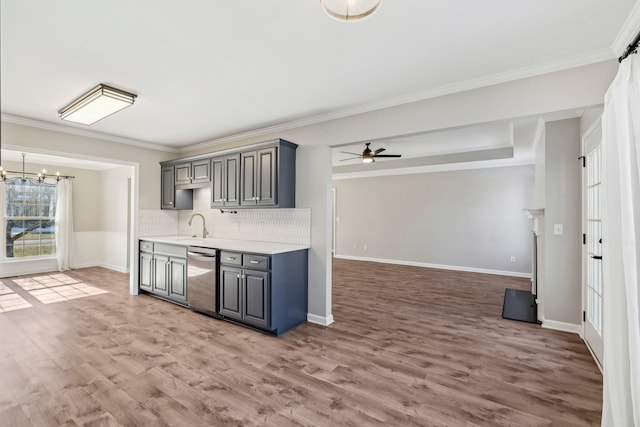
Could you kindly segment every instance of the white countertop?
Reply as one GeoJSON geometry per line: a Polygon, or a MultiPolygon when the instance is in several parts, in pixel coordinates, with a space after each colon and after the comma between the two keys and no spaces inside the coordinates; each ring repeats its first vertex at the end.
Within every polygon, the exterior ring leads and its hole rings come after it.
{"type": "Polygon", "coordinates": [[[301,245],[258,241],[238,240],[211,238],[195,238],[188,236],[171,235],[165,236],[140,237],[139,240],[162,243],[186,246],[194,246],[218,249],[245,252],[265,254],[275,254],[295,251],[300,250],[309,249],[308,245],[301,245]]]}

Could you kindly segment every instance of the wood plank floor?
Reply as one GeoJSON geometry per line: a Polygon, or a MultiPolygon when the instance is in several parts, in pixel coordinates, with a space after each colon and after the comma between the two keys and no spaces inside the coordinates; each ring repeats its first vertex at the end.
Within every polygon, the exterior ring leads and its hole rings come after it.
{"type": "Polygon", "coordinates": [[[327,328],[309,323],[277,339],[232,324],[212,319],[149,296],[129,296],[127,275],[100,268],[79,269],[65,274],[74,281],[109,292],[45,304],[10,279],[1,279],[8,288],[32,306],[0,313],[0,426],[101,425],[198,426],[570,426],[599,425],[602,394],[600,372],[577,335],[542,329],[536,325],[501,319],[502,299],[505,287],[528,288],[529,280],[489,275],[341,260],[334,262],[333,312],[336,323],[327,328]]]}

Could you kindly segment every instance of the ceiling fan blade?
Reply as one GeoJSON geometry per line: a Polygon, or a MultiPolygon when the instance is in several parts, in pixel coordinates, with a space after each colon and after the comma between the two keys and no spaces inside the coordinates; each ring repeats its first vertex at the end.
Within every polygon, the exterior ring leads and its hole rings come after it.
{"type": "Polygon", "coordinates": [[[356,156],[360,156],[362,155],[358,153],[354,153],[341,151],[341,153],[348,154],[356,156]]]}
{"type": "Polygon", "coordinates": [[[382,152],[386,150],[385,148],[380,148],[376,150],[375,150],[373,154],[373,155],[377,155],[382,152]]]}
{"type": "Polygon", "coordinates": [[[356,156],[358,157],[353,157],[344,159],[340,159],[340,161],[344,161],[356,159],[361,159],[361,156],[356,156]]]}
{"type": "Polygon", "coordinates": [[[385,158],[398,158],[402,156],[400,155],[396,155],[388,154],[384,155],[385,154],[381,155],[377,155],[376,157],[385,158]]]}

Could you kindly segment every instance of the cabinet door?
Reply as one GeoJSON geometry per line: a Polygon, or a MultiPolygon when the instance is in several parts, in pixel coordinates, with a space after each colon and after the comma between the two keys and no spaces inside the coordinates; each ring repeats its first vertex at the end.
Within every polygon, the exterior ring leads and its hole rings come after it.
{"type": "Polygon", "coordinates": [[[161,172],[161,209],[175,209],[174,203],[175,193],[174,170],[174,166],[163,166],[161,172]]]}
{"type": "Polygon", "coordinates": [[[277,202],[277,161],[276,157],[277,153],[275,147],[258,151],[257,162],[257,196],[256,200],[258,205],[275,205],[277,202]]]}
{"type": "Polygon", "coordinates": [[[165,256],[158,255],[154,255],[153,262],[153,275],[154,279],[153,283],[152,292],[161,295],[168,296],[168,268],[169,258],[165,256]]]}
{"type": "Polygon", "coordinates": [[[242,320],[242,309],[241,305],[242,301],[241,292],[241,270],[233,267],[221,266],[220,269],[220,284],[219,288],[220,292],[220,308],[219,313],[222,315],[240,320],[242,320]]]}
{"type": "Polygon", "coordinates": [[[243,270],[243,299],[244,313],[243,320],[254,325],[267,328],[270,327],[270,273],[266,272],[247,270],[243,270]]]}
{"type": "Polygon", "coordinates": [[[234,154],[236,155],[231,155],[224,158],[225,181],[224,186],[224,190],[225,206],[240,206],[240,154],[234,154]]]}
{"type": "Polygon", "coordinates": [[[175,165],[175,184],[187,184],[191,183],[191,163],[183,163],[175,165]]]}
{"type": "Polygon", "coordinates": [[[152,291],[153,277],[153,256],[151,253],[142,252],[140,253],[139,272],[139,288],[150,292],[152,291]]]}
{"type": "Polygon", "coordinates": [[[212,184],[211,191],[211,207],[224,207],[225,205],[224,201],[225,197],[225,173],[224,169],[225,163],[225,159],[221,157],[219,158],[213,158],[211,161],[211,180],[212,184]]]}
{"type": "Polygon", "coordinates": [[[168,296],[174,299],[186,302],[187,298],[187,263],[186,259],[171,257],[168,264],[169,272],[169,277],[168,296]]]}
{"type": "Polygon", "coordinates": [[[257,152],[251,152],[241,153],[241,174],[242,178],[241,191],[241,205],[255,205],[256,203],[257,192],[256,185],[256,164],[257,152]]]}
{"type": "Polygon", "coordinates": [[[195,161],[191,163],[191,183],[205,183],[210,181],[210,159],[195,161]]]}

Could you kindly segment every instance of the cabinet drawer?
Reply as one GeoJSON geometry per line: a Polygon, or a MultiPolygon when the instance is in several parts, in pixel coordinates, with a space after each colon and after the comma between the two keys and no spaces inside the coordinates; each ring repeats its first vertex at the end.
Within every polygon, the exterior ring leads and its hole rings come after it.
{"type": "Polygon", "coordinates": [[[184,258],[188,257],[187,256],[187,248],[184,246],[179,246],[167,244],[159,243],[155,243],[153,249],[154,249],[154,253],[159,254],[184,258]]]}
{"type": "Polygon", "coordinates": [[[143,252],[153,252],[154,246],[154,245],[152,242],[140,241],[140,251],[143,252]]]}
{"type": "Polygon", "coordinates": [[[222,251],[220,253],[220,263],[223,264],[237,266],[241,266],[242,264],[242,254],[234,252],[222,251]]]}
{"type": "Polygon", "coordinates": [[[243,254],[243,264],[242,262],[243,267],[259,269],[266,270],[270,269],[270,258],[271,257],[267,256],[248,254],[243,254]]]}

